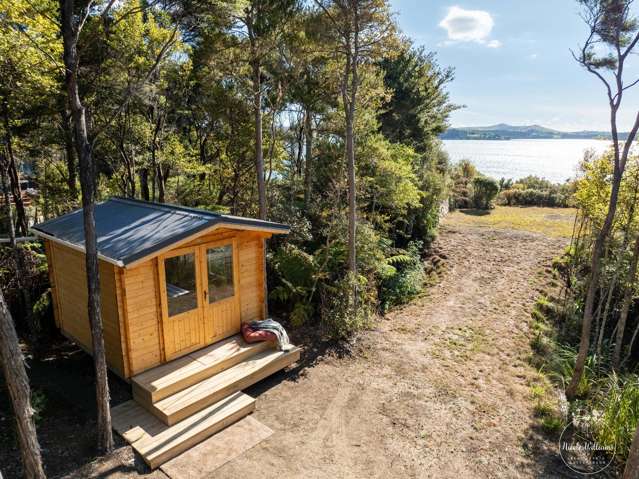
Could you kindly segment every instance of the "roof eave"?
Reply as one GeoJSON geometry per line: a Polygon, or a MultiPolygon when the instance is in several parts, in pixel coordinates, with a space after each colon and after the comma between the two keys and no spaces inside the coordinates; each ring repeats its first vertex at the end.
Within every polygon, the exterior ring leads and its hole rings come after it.
{"type": "MultiPolygon", "coordinates": [[[[69,242],[61,239],[49,234],[43,232],[35,227],[31,227],[32,230],[36,236],[43,238],[62,245],[69,248],[87,254],[84,246],[69,242]]],[[[112,264],[119,267],[123,267],[125,266],[124,262],[118,259],[112,258],[99,253],[98,254],[98,258],[104,261],[112,264]]]]}

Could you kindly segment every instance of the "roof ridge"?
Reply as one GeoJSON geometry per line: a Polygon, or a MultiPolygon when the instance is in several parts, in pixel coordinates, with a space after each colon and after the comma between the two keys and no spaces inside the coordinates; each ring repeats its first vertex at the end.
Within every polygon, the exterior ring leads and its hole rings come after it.
{"type": "Polygon", "coordinates": [[[220,217],[223,216],[218,213],[210,212],[206,210],[191,208],[180,205],[171,204],[154,202],[136,199],[134,198],[126,198],[118,196],[114,196],[109,199],[124,203],[130,203],[151,209],[162,210],[187,216],[192,216],[207,220],[207,219],[211,219],[210,216],[220,217]]]}

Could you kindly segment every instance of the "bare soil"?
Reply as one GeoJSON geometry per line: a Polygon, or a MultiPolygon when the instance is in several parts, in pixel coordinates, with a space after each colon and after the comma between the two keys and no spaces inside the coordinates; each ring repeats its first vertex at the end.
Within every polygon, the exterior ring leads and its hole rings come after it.
{"type": "MultiPolygon", "coordinates": [[[[534,415],[530,386],[538,372],[528,363],[531,354],[529,325],[531,308],[547,282],[551,259],[559,253],[568,240],[525,231],[479,227],[452,222],[444,225],[435,247],[441,278],[423,297],[381,319],[374,329],[361,335],[348,355],[309,341],[301,362],[295,369],[278,373],[246,391],[259,397],[254,417],[275,431],[271,437],[210,475],[217,478],[260,477],[322,478],[327,477],[504,478],[571,477],[558,456],[556,439],[545,435],[534,415]]],[[[45,449],[50,474],[71,477],[165,477],[161,471],[148,472],[127,446],[121,445],[113,456],[77,468],[78,463],[91,457],[86,451],[76,458],[70,451],[65,465],[60,463],[45,449]]],[[[57,441],[73,444],[65,435],[81,434],[79,423],[59,433],[57,441]]]]}

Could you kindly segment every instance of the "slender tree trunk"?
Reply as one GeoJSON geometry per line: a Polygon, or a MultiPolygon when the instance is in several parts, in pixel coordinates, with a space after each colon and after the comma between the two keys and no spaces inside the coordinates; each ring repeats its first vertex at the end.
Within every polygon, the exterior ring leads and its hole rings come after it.
{"type": "Polygon", "coordinates": [[[11,203],[7,175],[8,177],[8,163],[4,153],[0,158],[0,177],[6,217],[7,217],[10,247],[14,249],[17,245],[16,240],[16,234],[11,203]]]}
{"type": "Polygon", "coordinates": [[[17,167],[13,147],[8,101],[6,95],[3,95],[2,104],[2,113],[5,132],[5,144],[8,163],[8,173],[17,216],[17,225],[22,235],[27,237],[28,233],[28,224],[26,212],[24,205],[17,167]]]}
{"type": "Polygon", "coordinates": [[[312,160],[313,138],[313,129],[312,114],[311,110],[307,106],[305,114],[305,128],[304,126],[305,134],[305,159],[304,182],[304,201],[305,207],[308,211],[310,203],[312,182],[312,160]]]}
{"type": "Polygon", "coordinates": [[[357,222],[356,199],[356,181],[354,125],[356,120],[356,107],[358,82],[359,42],[359,15],[357,2],[353,2],[352,9],[349,13],[352,17],[352,32],[346,32],[346,49],[345,76],[342,86],[342,95],[344,103],[346,128],[345,134],[348,187],[348,269],[354,276],[357,272],[356,245],[357,222]]]}
{"type": "Polygon", "coordinates": [[[156,170],[156,176],[158,192],[158,203],[165,203],[165,181],[162,169],[160,165],[157,165],[156,170]]]}
{"type": "Polygon", "coordinates": [[[617,327],[615,344],[612,361],[613,369],[617,370],[619,367],[624,333],[634,290],[634,280],[636,276],[638,263],[639,263],[639,235],[635,241],[632,258],[628,274],[628,283],[624,292],[622,307],[617,327]]]}
{"type": "Polygon", "coordinates": [[[581,379],[590,347],[590,337],[592,326],[595,299],[599,283],[599,279],[601,271],[601,259],[603,252],[604,246],[610,232],[616,211],[619,189],[622,173],[615,168],[615,173],[609,202],[608,211],[603,226],[597,235],[593,249],[591,260],[591,275],[586,297],[580,342],[580,345],[573,374],[571,381],[566,389],[566,397],[571,400],[575,398],[577,393],[577,389],[581,379]]]}
{"type": "Polygon", "coordinates": [[[92,343],[96,380],[97,424],[97,447],[100,452],[107,453],[113,449],[113,441],[109,403],[109,392],[101,313],[99,269],[94,211],[95,203],[95,169],[88,135],[85,109],[80,99],[77,78],[78,63],[77,40],[77,32],[74,23],[74,0],[61,0],[61,25],[64,49],[65,81],[74,122],[75,142],[79,159],[85,241],[85,257],[88,293],[88,313],[92,337],[92,343]]]}
{"type": "Polygon", "coordinates": [[[639,478],[639,425],[638,425],[632,442],[623,475],[623,479],[635,479],[639,478]]]}
{"type": "Polygon", "coordinates": [[[62,126],[64,136],[65,154],[67,169],[67,184],[71,201],[75,202],[78,196],[77,185],[77,171],[74,147],[73,142],[73,130],[71,114],[66,107],[61,110],[62,126]]]}
{"type": "Polygon", "coordinates": [[[253,64],[254,111],[255,135],[255,158],[258,193],[259,218],[265,220],[267,215],[266,196],[266,191],[264,173],[263,143],[262,114],[261,106],[262,102],[261,81],[261,68],[258,60],[254,59],[253,64]]]}
{"type": "Polygon", "coordinates": [[[19,286],[30,342],[35,345],[39,337],[39,323],[37,322],[33,313],[31,292],[28,284],[23,284],[25,279],[28,275],[27,266],[25,262],[25,253],[17,244],[12,208],[11,208],[9,188],[8,183],[8,162],[6,156],[3,154],[0,161],[0,180],[5,208],[5,213],[7,217],[9,226],[9,244],[15,255],[19,286]]]}
{"type": "Polygon", "coordinates": [[[148,201],[150,200],[149,182],[148,181],[149,172],[147,168],[142,168],[139,170],[140,186],[141,196],[143,200],[148,201]]]}
{"type": "Polygon", "coordinates": [[[1,289],[0,291],[0,361],[11,400],[14,413],[16,418],[18,437],[25,477],[29,479],[39,479],[45,477],[35,425],[33,419],[33,410],[30,403],[31,393],[28,378],[26,373],[24,357],[20,348],[14,324],[6,304],[1,289]]]}

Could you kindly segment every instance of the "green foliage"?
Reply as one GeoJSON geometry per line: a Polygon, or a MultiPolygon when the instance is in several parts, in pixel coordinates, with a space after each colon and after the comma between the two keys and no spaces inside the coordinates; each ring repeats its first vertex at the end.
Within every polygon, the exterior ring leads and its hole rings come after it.
{"type": "Polygon", "coordinates": [[[473,204],[475,208],[487,210],[493,207],[493,202],[499,191],[498,183],[494,180],[486,177],[478,176],[473,179],[473,204]]]}
{"type": "Polygon", "coordinates": [[[344,278],[331,285],[323,283],[320,292],[321,299],[320,306],[322,325],[328,336],[336,340],[344,340],[368,326],[373,315],[374,293],[365,277],[347,274],[344,278]]]}
{"type": "Polygon", "coordinates": [[[41,390],[36,389],[32,391],[31,398],[31,406],[33,410],[33,419],[36,425],[42,422],[44,412],[46,409],[48,400],[45,392],[41,390]]]}
{"type": "Polygon", "coordinates": [[[305,323],[314,314],[314,305],[312,301],[318,279],[322,276],[319,273],[315,258],[292,244],[285,244],[272,255],[273,268],[277,275],[278,285],[271,290],[270,295],[272,299],[288,306],[291,323],[295,326],[299,326],[305,323]]]}
{"type": "Polygon", "coordinates": [[[573,205],[572,197],[575,191],[576,182],[570,181],[563,184],[555,184],[545,179],[534,176],[529,176],[516,181],[516,182],[501,180],[500,185],[499,203],[511,206],[529,206],[552,207],[569,207],[573,205]]]}
{"type": "Polygon", "coordinates": [[[450,205],[452,209],[465,208],[472,208],[474,195],[473,180],[479,174],[475,166],[469,160],[465,159],[459,162],[453,167],[451,176],[453,181],[450,205]]]}
{"type": "Polygon", "coordinates": [[[613,373],[605,380],[594,401],[593,408],[597,413],[593,419],[598,440],[604,445],[615,446],[617,453],[622,459],[626,458],[639,421],[639,377],[633,374],[623,377],[619,377],[613,373]]]}
{"type": "Polygon", "coordinates": [[[400,251],[396,254],[386,259],[387,264],[393,267],[391,273],[386,275],[382,280],[380,284],[380,291],[379,295],[381,308],[384,312],[394,306],[404,304],[415,298],[422,292],[425,280],[426,279],[423,262],[421,256],[423,246],[421,242],[411,242],[405,251],[400,251]]]}

